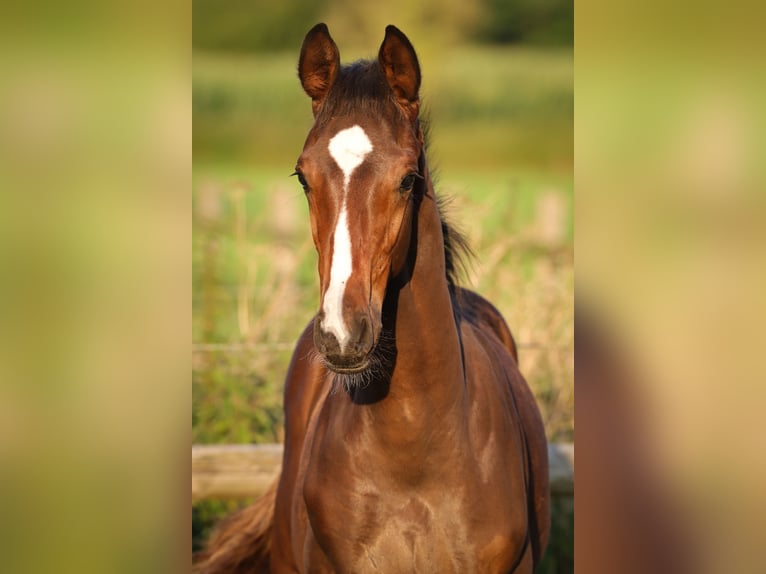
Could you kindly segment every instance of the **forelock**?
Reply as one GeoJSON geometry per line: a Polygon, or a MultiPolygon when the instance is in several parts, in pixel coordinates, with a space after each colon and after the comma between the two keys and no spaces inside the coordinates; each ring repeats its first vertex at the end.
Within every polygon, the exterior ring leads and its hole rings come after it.
{"type": "Polygon", "coordinates": [[[360,60],[342,67],[335,82],[327,96],[316,119],[316,124],[321,125],[333,118],[352,115],[358,113],[374,117],[378,117],[392,121],[400,121],[405,118],[403,113],[397,105],[393,94],[377,61],[365,60],[360,60]]]}

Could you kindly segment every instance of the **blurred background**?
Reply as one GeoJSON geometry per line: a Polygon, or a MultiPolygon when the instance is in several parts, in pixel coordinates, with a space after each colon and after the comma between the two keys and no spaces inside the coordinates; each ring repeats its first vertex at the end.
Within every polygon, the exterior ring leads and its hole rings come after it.
{"type": "MultiPolygon", "coordinates": [[[[437,193],[451,197],[450,215],[476,253],[462,282],[497,304],[519,342],[520,366],[540,404],[549,441],[574,441],[573,345],[573,3],[569,0],[389,1],[386,6],[343,0],[273,2],[234,0],[193,0],[193,394],[192,431],[194,444],[280,442],[282,438],[282,387],[293,344],[318,307],[316,260],[303,192],[290,175],[312,122],[310,103],[296,77],[297,58],[304,35],[316,22],[326,21],[345,62],[376,56],[386,24],[393,23],[407,34],[418,53],[423,74],[422,97],[430,117],[431,137],[429,160],[438,172],[437,193]]],[[[573,565],[572,508],[570,500],[555,512],[556,531],[544,572],[569,572],[573,565]]],[[[195,504],[192,530],[196,549],[214,521],[247,501],[211,500],[195,504]]]]}

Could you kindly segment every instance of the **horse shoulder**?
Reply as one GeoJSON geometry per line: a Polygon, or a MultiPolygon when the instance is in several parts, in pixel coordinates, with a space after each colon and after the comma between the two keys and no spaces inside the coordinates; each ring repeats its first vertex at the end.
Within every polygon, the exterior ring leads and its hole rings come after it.
{"type": "Polygon", "coordinates": [[[284,392],[285,431],[284,454],[275,507],[274,542],[272,546],[271,567],[273,572],[293,571],[302,551],[301,532],[305,532],[305,512],[300,508],[302,503],[301,491],[302,455],[306,442],[310,440],[312,415],[320,402],[323,385],[323,373],[321,365],[313,359],[315,352],[313,338],[313,319],[301,334],[295,347],[285,381],[284,392]]]}
{"type": "Polygon", "coordinates": [[[478,460],[478,466],[484,481],[491,479],[491,472],[506,475],[496,466],[502,461],[517,461],[523,448],[518,438],[520,422],[514,403],[513,386],[518,370],[507,349],[492,329],[482,322],[463,320],[460,324],[466,385],[466,411],[468,426],[469,440],[478,460]],[[490,461],[488,469],[481,461],[484,456],[490,461]]]}
{"type": "Polygon", "coordinates": [[[321,384],[317,384],[317,378],[322,376],[320,364],[313,359],[316,354],[313,338],[313,329],[314,319],[312,319],[299,337],[294,350],[286,377],[284,389],[285,429],[286,439],[294,437],[302,437],[305,433],[308,422],[321,394],[321,384]]]}
{"type": "Polygon", "coordinates": [[[493,457],[506,455],[516,460],[523,460],[527,477],[527,491],[526,496],[529,514],[528,527],[533,546],[534,562],[538,561],[541,553],[547,544],[550,529],[549,488],[547,445],[544,426],[534,395],[520,371],[515,357],[511,356],[507,338],[502,337],[504,321],[497,310],[481,297],[469,291],[465,291],[474,307],[474,314],[460,325],[466,358],[466,370],[469,397],[472,403],[470,420],[472,440],[479,465],[486,474],[491,471],[493,457]],[[506,436],[505,446],[500,446],[492,431],[504,426],[521,438],[521,443],[506,436]],[[498,417],[511,425],[497,425],[498,417]]]}

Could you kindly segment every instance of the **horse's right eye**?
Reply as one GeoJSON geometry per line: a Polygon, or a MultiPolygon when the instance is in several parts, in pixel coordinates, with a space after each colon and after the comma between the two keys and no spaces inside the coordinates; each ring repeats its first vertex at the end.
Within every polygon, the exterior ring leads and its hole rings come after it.
{"type": "Polygon", "coordinates": [[[297,171],[292,174],[293,175],[297,176],[298,180],[300,184],[303,188],[305,193],[306,192],[310,191],[309,190],[307,182],[305,178],[302,173],[301,173],[297,171]]]}

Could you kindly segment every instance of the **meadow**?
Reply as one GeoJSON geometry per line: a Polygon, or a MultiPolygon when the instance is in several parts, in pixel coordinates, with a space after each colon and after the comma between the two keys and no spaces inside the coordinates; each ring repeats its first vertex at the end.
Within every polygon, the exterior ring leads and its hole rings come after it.
{"type": "MultiPolygon", "coordinates": [[[[296,180],[289,178],[311,122],[310,106],[295,74],[296,54],[228,55],[195,52],[193,64],[194,169],[193,174],[193,442],[198,443],[276,442],[282,439],[281,388],[293,345],[318,307],[316,261],[303,193],[296,180]]],[[[450,197],[449,217],[466,236],[474,252],[465,269],[463,284],[481,293],[500,309],[519,343],[520,366],[538,400],[550,441],[574,440],[573,347],[573,77],[572,49],[460,46],[438,56],[421,53],[424,101],[428,110],[431,139],[428,159],[438,172],[437,192],[450,197]]],[[[202,523],[235,503],[222,501],[200,505],[195,515],[202,523]]]]}

